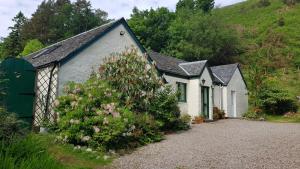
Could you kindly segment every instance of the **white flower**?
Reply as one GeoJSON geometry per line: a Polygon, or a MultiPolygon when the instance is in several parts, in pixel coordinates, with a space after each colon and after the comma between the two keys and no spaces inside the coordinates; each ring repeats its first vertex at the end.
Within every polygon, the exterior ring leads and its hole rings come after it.
{"type": "Polygon", "coordinates": [[[100,131],[100,130],[97,126],[93,126],[94,131],[97,133],[101,132],[100,131]]]}
{"type": "Polygon", "coordinates": [[[87,148],[86,151],[88,152],[92,152],[92,149],[91,148],[87,148]]]}
{"type": "Polygon", "coordinates": [[[109,123],[108,119],[105,117],[103,120],[103,124],[105,125],[109,123]]]}
{"type": "Polygon", "coordinates": [[[84,136],[84,138],[83,136],[81,140],[84,142],[88,141],[92,138],[89,136],[84,136]]]}
{"type": "Polygon", "coordinates": [[[109,159],[109,156],[105,155],[103,157],[104,161],[105,160],[109,159]]]}
{"type": "Polygon", "coordinates": [[[54,106],[56,107],[59,106],[60,103],[59,100],[56,99],[54,102],[54,106]]]}

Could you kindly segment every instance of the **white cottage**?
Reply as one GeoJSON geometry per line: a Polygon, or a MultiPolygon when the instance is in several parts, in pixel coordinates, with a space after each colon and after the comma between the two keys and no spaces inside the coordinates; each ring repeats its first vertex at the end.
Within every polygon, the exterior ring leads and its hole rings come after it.
{"type": "Polygon", "coordinates": [[[247,88],[241,71],[238,64],[234,64],[211,67],[208,67],[207,60],[193,62],[189,62],[160,54],[155,52],[150,52],[149,55],[152,61],[162,76],[163,76],[167,83],[171,84],[174,88],[180,91],[179,104],[181,112],[191,115],[193,117],[201,115],[207,120],[213,120],[213,107],[217,107],[221,110],[224,110],[226,117],[240,117],[248,110],[248,103],[247,88]]]}
{"type": "Polygon", "coordinates": [[[37,70],[35,90],[36,96],[34,107],[34,125],[39,126],[44,118],[52,119],[56,118],[53,109],[54,102],[57,96],[63,94],[63,88],[66,83],[70,81],[79,82],[84,82],[89,78],[92,72],[98,71],[98,67],[103,63],[104,58],[114,53],[119,53],[129,48],[136,48],[141,56],[145,53],[145,50],[139,42],[134,34],[129,27],[124,18],[100,26],[88,31],[62,41],[45,48],[26,57],[26,58],[37,70]]]}
{"type": "Polygon", "coordinates": [[[193,117],[203,115],[206,119],[211,120],[213,119],[213,96],[212,92],[213,82],[213,78],[207,65],[207,61],[205,59],[204,61],[188,62],[182,60],[167,56],[154,52],[150,52],[149,55],[153,61],[156,67],[167,82],[180,91],[179,106],[181,113],[185,113],[190,115],[193,117]]]}

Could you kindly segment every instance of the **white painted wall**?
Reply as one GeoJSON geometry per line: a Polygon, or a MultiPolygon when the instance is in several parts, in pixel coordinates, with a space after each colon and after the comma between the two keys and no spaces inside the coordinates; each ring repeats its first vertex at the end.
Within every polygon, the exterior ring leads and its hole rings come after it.
{"type": "Polygon", "coordinates": [[[190,81],[187,79],[185,79],[177,77],[167,75],[163,75],[163,76],[168,83],[169,84],[173,87],[174,90],[177,90],[177,86],[176,82],[186,83],[187,89],[186,88],[187,94],[187,102],[179,102],[179,104],[178,105],[182,114],[187,114],[191,115],[191,113],[188,106],[188,102],[190,99],[189,100],[190,93],[188,92],[192,91],[191,84],[190,86],[190,81]]]}
{"type": "Polygon", "coordinates": [[[202,104],[201,97],[201,85],[206,86],[210,88],[209,93],[209,105],[210,103],[209,110],[209,118],[212,119],[213,106],[212,103],[212,90],[211,88],[212,84],[212,80],[207,68],[205,68],[201,77],[194,78],[190,79],[186,79],[178,77],[168,75],[164,75],[164,77],[169,84],[175,89],[177,89],[177,85],[176,82],[186,83],[187,85],[187,102],[183,103],[184,102],[180,102],[178,106],[179,106],[180,109],[182,114],[188,114],[192,116],[193,117],[201,115],[201,102],[202,104]],[[202,79],[205,79],[205,83],[201,84],[202,79]]]}
{"type": "Polygon", "coordinates": [[[227,87],[227,111],[228,117],[235,117],[233,114],[232,106],[231,91],[235,91],[236,93],[236,109],[237,117],[242,117],[243,113],[247,112],[248,108],[248,93],[247,88],[244,82],[240,72],[239,69],[236,69],[227,87]]]}
{"type": "Polygon", "coordinates": [[[142,51],[138,47],[138,46],[134,40],[130,35],[122,24],[121,24],[112,30],[95,42],[79,53],[60,67],[58,79],[59,83],[58,88],[58,93],[60,96],[63,92],[63,88],[66,83],[70,81],[79,82],[83,82],[87,80],[92,72],[97,72],[99,67],[103,62],[104,58],[108,57],[112,54],[117,52],[119,53],[123,51],[127,48],[133,47],[138,49],[138,53],[142,56],[142,51]],[[120,35],[120,31],[125,31],[125,34],[122,36],[120,35]]]}

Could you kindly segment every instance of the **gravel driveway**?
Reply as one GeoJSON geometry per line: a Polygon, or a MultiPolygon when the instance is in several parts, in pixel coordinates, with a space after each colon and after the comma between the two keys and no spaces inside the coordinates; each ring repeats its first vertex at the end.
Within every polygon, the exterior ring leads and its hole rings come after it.
{"type": "Polygon", "coordinates": [[[166,136],[166,140],[161,142],[142,147],[130,154],[121,157],[115,160],[112,164],[113,168],[128,169],[178,169],[221,168],[241,169],[248,168],[288,169],[300,169],[300,124],[275,123],[250,121],[231,119],[229,120],[222,120],[215,122],[195,125],[188,131],[178,134],[173,134],[166,136]]]}

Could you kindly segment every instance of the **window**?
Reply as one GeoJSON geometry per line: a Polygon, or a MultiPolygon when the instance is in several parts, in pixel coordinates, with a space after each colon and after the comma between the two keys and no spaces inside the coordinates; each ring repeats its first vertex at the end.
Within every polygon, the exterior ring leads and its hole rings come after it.
{"type": "Polygon", "coordinates": [[[186,102],[186,83],[183,83],[177,82],[177,89],[179,93],[178,100],[180,102],[186,102]]]}

